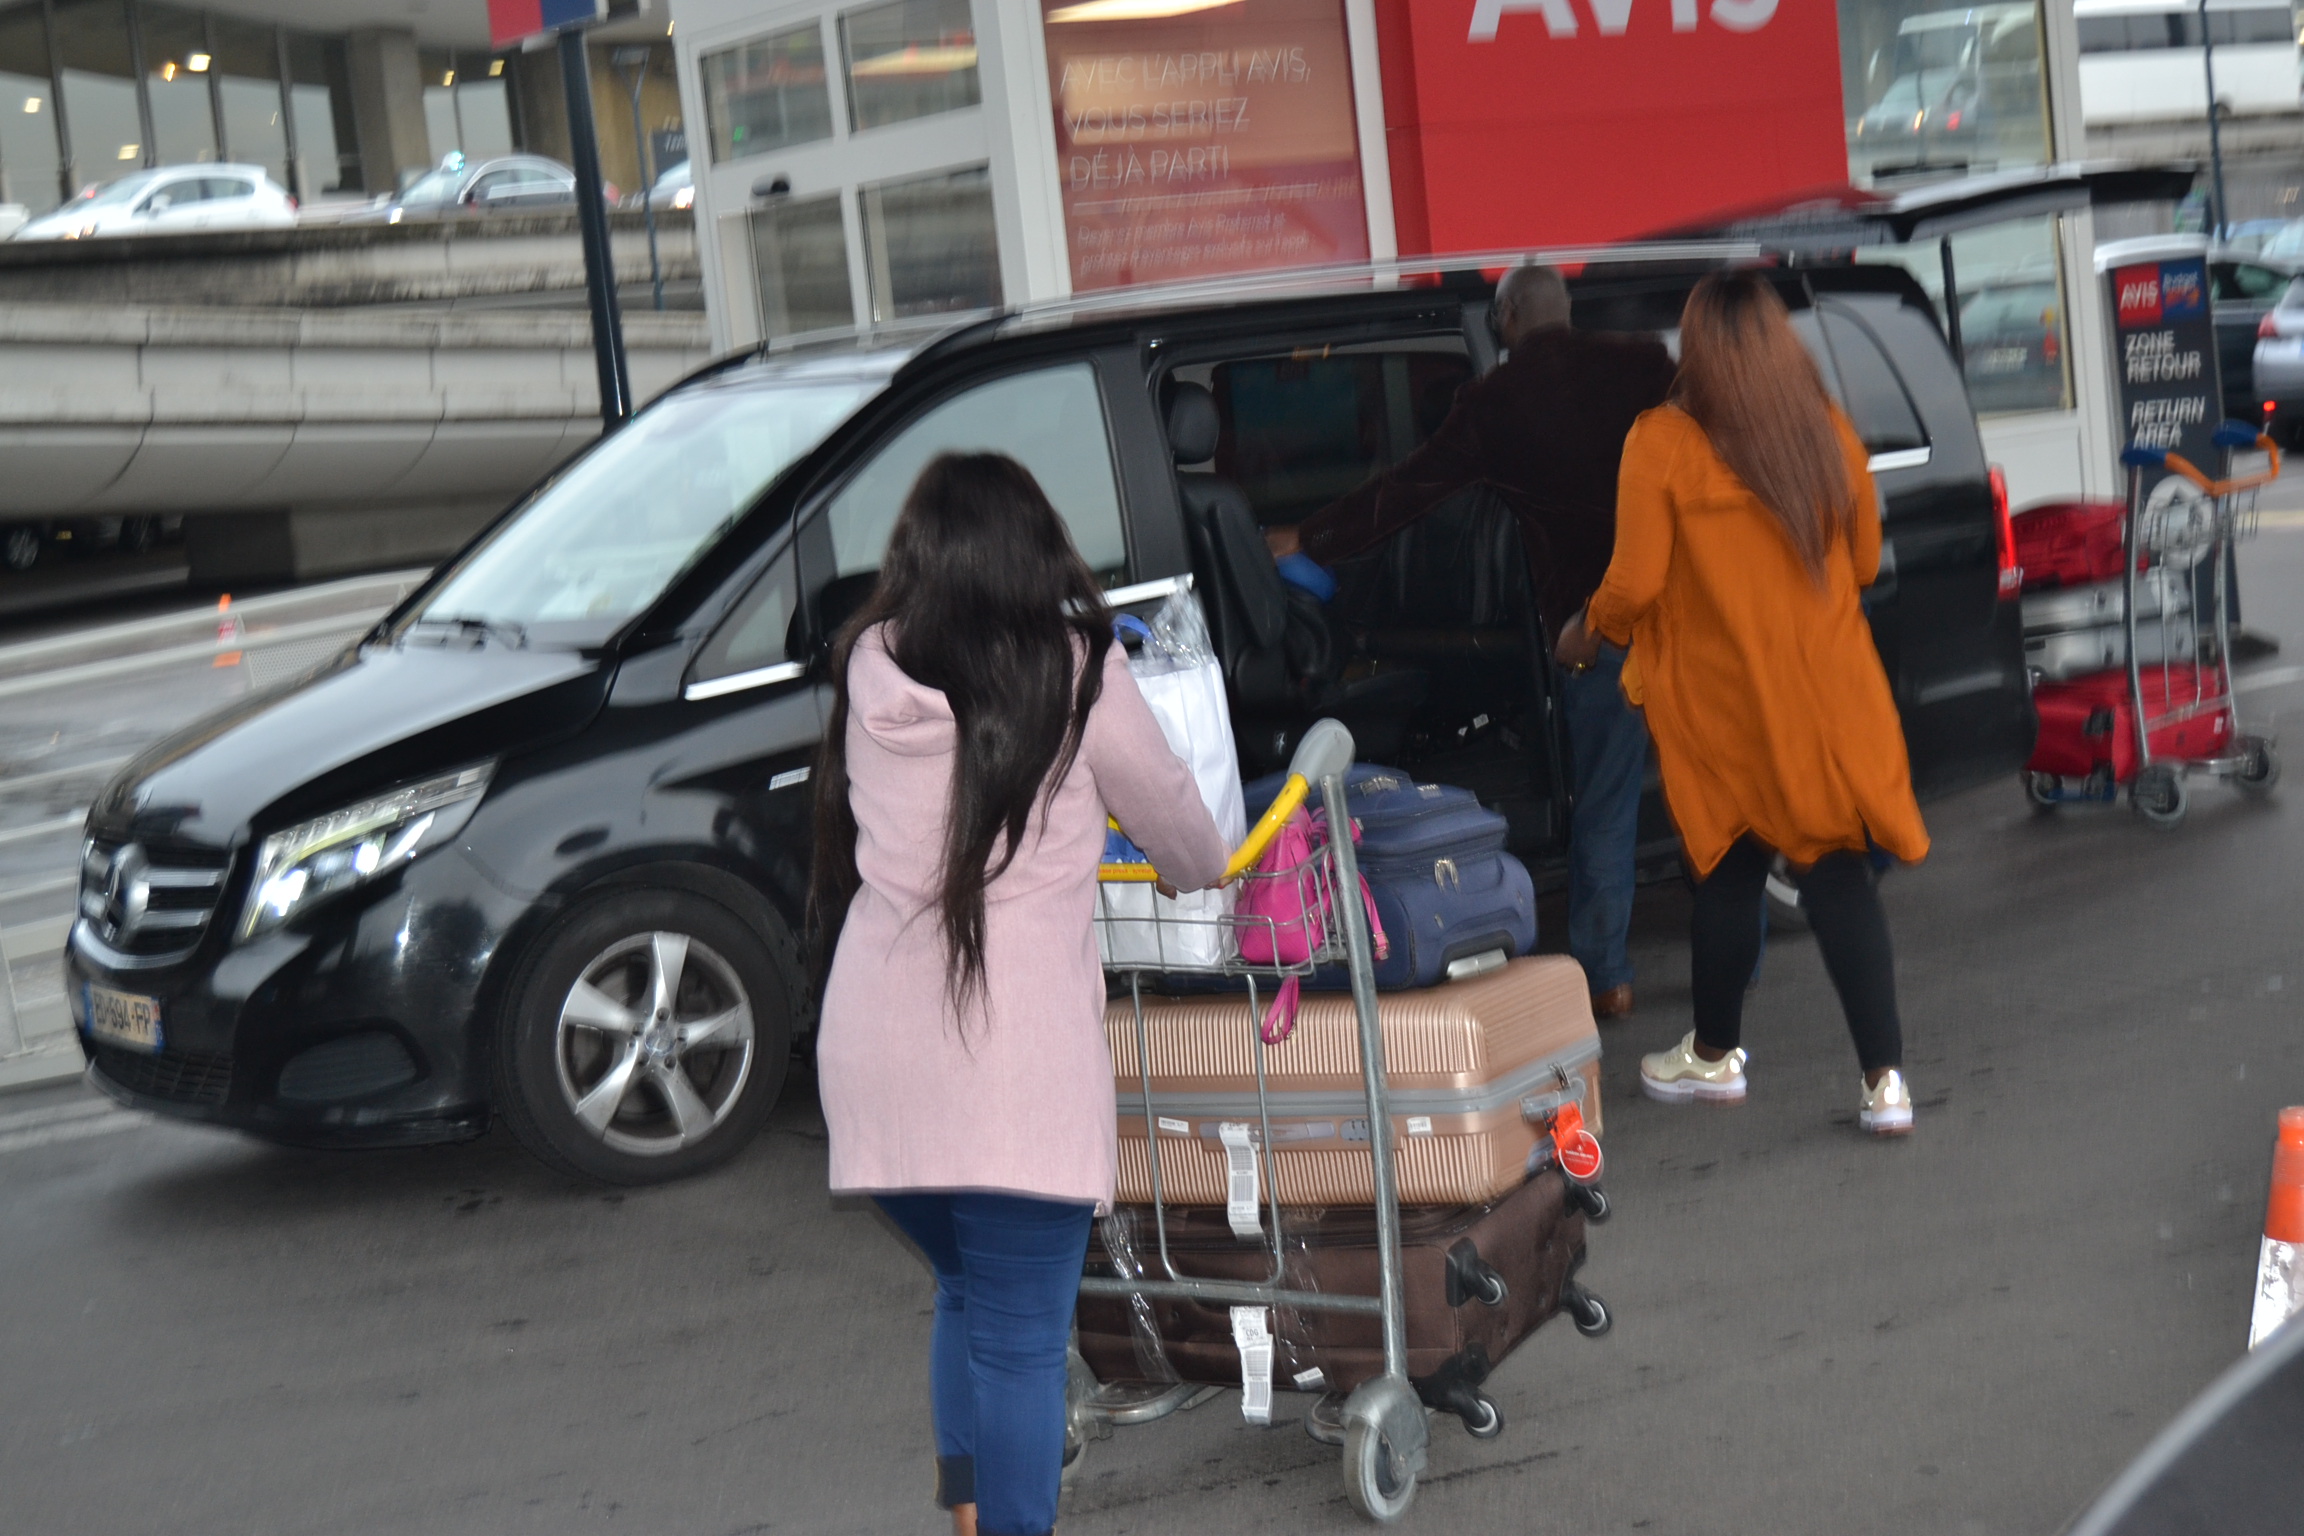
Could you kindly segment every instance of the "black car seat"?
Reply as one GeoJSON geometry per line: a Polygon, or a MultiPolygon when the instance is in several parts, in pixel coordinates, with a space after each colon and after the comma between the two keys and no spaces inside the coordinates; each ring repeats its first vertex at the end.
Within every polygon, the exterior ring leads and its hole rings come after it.
{"type": "MultiPolygon", "coordinates": [[[[1284,761],[1302,727],[1324,714],[1337,716],[1353,730],[1363,758],[1380,759],[1397,743],[1425,693],[1423,673],[1407,668],[1346,679],[1344,656],[1321,603],[1280,579],[1246,495],[1237,484],[1218,474],[1178,469],[1177,482],[1214,641],[1224,665],[1244,766],[1261,772],[1284,761]]],[[[1212,394],[1201,385],[1173,380],[1167,388],[1166,421],[1173,459],[1179,466],[1208,462],[1216,453],[1222,423],[1212,394]]]]}

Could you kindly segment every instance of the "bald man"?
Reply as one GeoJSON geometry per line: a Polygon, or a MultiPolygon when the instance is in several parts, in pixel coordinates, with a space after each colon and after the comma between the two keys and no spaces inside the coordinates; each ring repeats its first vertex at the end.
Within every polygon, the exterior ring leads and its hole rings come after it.
{"type": "MultiPolygon", "coordinates": [[[[1429,440],[1398,464],[1296,526],[1266,531],[1275,557],[1299,551],[1324,564],[1361,553],[1405,527],[1460,490],[1485,483],[1501,494],[1517,514],[1548,641],[1584,606],[1605,573],[1614,547],[1616,480],[1624,441],[1638,414],[1663,403],[1675,371],[1668,353],[1655,337],[1574,331],[1567,285],[1552,267],[1522,266],[1504,275],[1492,308],[1508,357],[1496,369],[1462,388],[1449,415],[1429,440]]],[[[1569,949],[1586,970],[1596,1014],[1607,1019],[1631,1012],[1633,976],[1626,945],[1633,891],[1638,806],[1646,749],[1645,729],[1617,687],[1624,655],[1609,648],[1590,669],[1556,675],[1575,769],[1570,839],[1569,949]]]]}

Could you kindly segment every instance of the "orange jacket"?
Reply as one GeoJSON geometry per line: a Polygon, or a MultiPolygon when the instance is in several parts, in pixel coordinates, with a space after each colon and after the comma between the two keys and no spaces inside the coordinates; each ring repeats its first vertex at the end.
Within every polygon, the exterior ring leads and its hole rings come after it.
{"type": "Polygon", "coordinates": [[[1835,849],[1865,849],[1868,839],[1907,862],[1924,858],[1930,842],[1912,793],[1900,720],[1858,596],[1878,576],[1881,536],[1866,451],[1845,419],[1834,413],[1860,509],[1853,540],[1834,539],[1818,583],[1774,517],[1719,456],[1699,424],[1669,404],[1642,415],[1627,440],[1620,471],[1615,554],[1588,611],[1588,628],[1631,652],[1624,691],[1644,712],[1660,758],[1666,798],[1694,874],[1702,879],[1741,835],[1750,832],[1803,867],[1835,849]]]}

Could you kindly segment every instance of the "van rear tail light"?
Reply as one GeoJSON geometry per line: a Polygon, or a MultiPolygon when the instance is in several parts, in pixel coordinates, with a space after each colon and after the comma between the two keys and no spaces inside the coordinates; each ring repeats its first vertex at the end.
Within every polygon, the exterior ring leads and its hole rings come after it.
{"type": "Polygon", "coordinates": [[[2260,320],[2256,333],[2258,339],[2276,339],[2279,333],[2274,313],[2268,311],[2260,320]]]}
{"type": "Polygon", "coordinates": [[[2022,569],[2018,562],[2007,485],[2002,469],[1995,464],[1987,470],[1994,507],[1998,561],[1998,593],[2003,600],[2018,597],[2022,586],[2022,569]]]}

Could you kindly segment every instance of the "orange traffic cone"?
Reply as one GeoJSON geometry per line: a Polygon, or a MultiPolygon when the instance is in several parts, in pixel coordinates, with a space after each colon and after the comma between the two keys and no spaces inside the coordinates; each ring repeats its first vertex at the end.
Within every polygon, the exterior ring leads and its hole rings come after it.
{"type": "Polygon", "coordinates": [[[2256,1347],[2304,1309],[2304,1107],[2291,1107],[2281,1110],[2249,1338],[2250,1348],[2256,1347]]]}
{"type": "MultiPolygon", "coordinates": [[[[220,596],[218,607],[217,639],[219,646],[229,646],[238,641],[243,633],[242,623],[238,615],[231,612],[231,599],[228,593],[220,596]]],[[[214,668],[236,667],[242,659],[239,650],[220,650],[211,663],[214,668]]]]}

